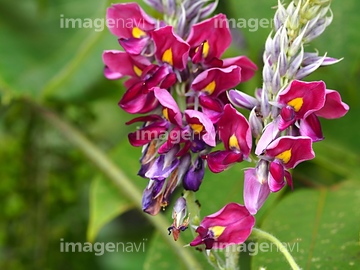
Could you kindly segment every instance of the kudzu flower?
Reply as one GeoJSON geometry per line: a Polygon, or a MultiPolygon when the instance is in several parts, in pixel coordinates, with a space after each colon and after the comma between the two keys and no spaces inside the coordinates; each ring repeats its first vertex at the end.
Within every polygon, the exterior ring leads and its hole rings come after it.
{"type": "MultiPolygon", "coordinates": [[[[218,2],[209,3],[205,1],[164,1],[150,0],[146,2],[164,14],[164,20],[157,20],[149,16],[135,3],[115,4],[107,10],[107,19],[116,22],[121,21],[129,24],[111,25],[110,30],[118,39],[124,51],[110,50],[104,52],[103,59],[105,66],[104,74],[109,79],[129,78],[124,83],[126,90],[118,105],[127,112],[133,114],[146,114],[130,120],[126,124],[141,124],[139,128],[127,136],[131,145],[143,148],[138,175],[149,180],[143,194],[143,210],[148,213],[154,215],[163,207],[167,206],[174,190],[181,185],[188,190],[196,191],[200,188],[208,162],[205,158],[218,143],[217,133],[219,128],[217,124],[223,116],[225,105],[229,102],[224,93],[241,82],[251,78],[258,67],[246,57],[242,56],[222,60],[221,56],[230,45],[231,36],[226,16],[222,14],[200,21],[212,13],[218,2]]],[[[237,157],[238,163],[249,155],[250,145],[242,146],[242,134],[236,133],[242,150],[233,148],[236,140],[231,140],[231,150],[237,157]]],[[[241,115],[241,122],[247,121],[241,115]]],[[[232,113],[238,114],[233,109],[232,113]]],[[[230,114],[226,117],[231,118],[230,114]]]]}
{"type": "Polygon", "coordinates": [[[182,196],[180,197],[179,197],[175,203],[172,214],[173,222],[172,226],[168,227],[169,234],[173,233],[173,237],[176,242],[178,238],[181,231],[185,231],[188,227],[189,223],[189,217],[185,218],[187,214],[186,205],[186,201],[182,196]]]}
{"type": "Polygon", "coordinates": [[[256,99],[237,90],[231,90],[227,96],[234,106],[247,109],[251,111],[249,119],[252,133],[256,139],[255,153],[258,159],[255,168],[249,168],[245,170],[244,179],[244,202],[249,211],[253,216],[259,210],[271,192],[276,192],[283,188],[286,182],[292,187],[292,178],[288,169],[294,168],[300,162],[312,159],[315,155],[312,149],[312,143],[324,139],[318,117],[332,119],[344,116],[350,107],[341,100],[340,94],[334,90],[327,90],[325,83],[321,81],[307,82],[299,81],[320,67],[336,63],[340,60],[324,56],[319,58],[318,53],[304,52],[304,45],[308,42],[322,33],[332,20],[332,14],[326,18],[329,11],[329,1],[306,1],[298,0],[290,3],[286,10],[279,0],[274,20],[276,33],[268,37],[265,44],[263,78],[263,88],[255,92],[256,99]]]}
{"type": "Polygon", "coordinates": [[[195,231],[199,234],[190,244],[190,246],[196,246],[204,244],[206,249],[222,249],[230,245],[243,243],[249,236],[255,223],[255,219],[249,212],[245,206],[235,203],[229,203],[217,212],[205,217],[195,231]]]}

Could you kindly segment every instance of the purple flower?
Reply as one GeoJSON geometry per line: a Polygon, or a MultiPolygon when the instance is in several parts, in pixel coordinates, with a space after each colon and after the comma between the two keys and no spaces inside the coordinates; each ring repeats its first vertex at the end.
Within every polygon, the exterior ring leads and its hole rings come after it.
{"type": "Polygon", "coordinates": [[[166,63],[181,71],[186,67],[189,54],[189,50],[190,48],[188,44],[179,37],[173,33],[173,27],[169,26],[165,26],[156,30],[152,32],[152,36],[155,46],[155,56],[159,63],[166,63]]]}
{"type": "Polygon", "coordinates": [[[323,136],[320,122],[317,117],[322,117],[328,119],[334,119],[342,117],[346,114],[350,107],[342,101],[340,95],[337,91],[333,90],[325,90],[325,102],[323,107],[319,110],[311,114],[300,122],[299,130],[301,135],[310,137],[314,142],[322,140],[323,136]]]}
{"type": "Polygon", "coordinates": [[[190,246],[196,246],[201,244],[205,244],[206,249],[222,249],[229,245],[243,243],[249,236],[255,223],[255,219],[244,206],[236,203],[229,203],[217,212],[211,215],[207,216],[201,221],[200,226],[195,230],[199,234],[190,244],[190,246]]]}
{"type": "Polygon", "coordinates": [[[111,7],[107,9],[106,19],[108,23],[108,27],[111,33],[119,37],[119,41],[120,45],[124,48],[126,52],[133,54],[139,54],[143,51],[147,44],[149,39],[148,32],[154,30],[156,25],[156,21],[145,13],[137,3],[124,3],[120,4],[115,4],[111,7]]]}
{"type": "Polygon", "coordinates": [[[215,58],[220,58],[221,56],[230,45],[231,43],[231,34],[228,25],[226,17],[224,14],[218,14],[218,15],[194,25],[193,25],[187,41],[191,48],[190,56],[193,63],[197,63],[201,61],[209,61],[215,58]]]}
{"type": "Polygon", "coordinates": [[[265,159],[270,161],[269,170],[270,173],[268,181],[270,189],[273,193],[279,190],[285,185],[285,179],[290,183],[292,183],[291,177],[290,173],[285,169],[291,169],[301,162],[314,158],[315,156],[314,152],[312,148],[312,140],[308,137],[302,136],[296,137],[288,136],[284,136],[275,140],[267,146],[265,151],[264,158],[265,159]]]}
{"type": "Polygon", "coordinates": [[[185,175],[183,181],[183,185],[186,190],[197,191],[198,191],[204,177],[205,171],[204,163],[202,158],[198,157],[194,162],[189,168],[189,169],[185,175]]]}
{"type": "Polygon", "coordinates": [[[214,147],[216,146],[215,137],[216,135],[214,126],[210,119],[203,113],[195,110],[191,110],[189,109],[184,111],[186,118],[186,120],[195,135],[199,135],[205,143],[209,145],[214,147]]]}
{"type": "Polygon", "coordinates": [[[217,124],[220,138],[224,145],[225,150],[219,150],[211,153],[207,156],[207,160],[209,168],[212,172],[216,173],[220,172],[224,170],[233,163],[237,162],[241,162],[243,159],[248,157],[250,153],[252,144],[251,130],[248,122],[244,116],[238,112],[228,103],[224,108],[224,112],[221,118],[217,124]]]}
{"type": "Polygon", "coordinates": [[[196,91],[200,91],[214,97],[218,96],[223,92],[239,84],[241,80],[241,69],[236,66],[231,66],[227,68],[213,68],[207,69],[201,73],[196,77],[192,83],[191,88],[196,91]]]}
{"type": "Polygon", "coordinates": [[[319,110],[324,106],[325,100],[325,92],[326,88],[325,83],[321,81],[315,82],[306,82],[294,80],[284,91],[279,94],[279,103],[283,106],[280,113],[281,119],[280,117],[279,128],[281,131],[286,129],[291,125],[295,123],[296,120],[304,119],[312,113],[319,110]]]}
{"type": "Polygon", "coordinates": [[[270,193],[270,189],[268,183],[268,174],[269,176],[268,162],[264,160],[260,160],[256,168],[250,168],[244,171],[244,189],[243,193],[244,201],[246,207],[250,213],[250,214],[255,215],[262,206],[266,200],[270,193]]]}
{"type": "Polygon", "coordinates": [[[182,126],[182,115],[180,110],[176,102],[169,92],[165,89],[162,89],[158,87],[153,88],[153,89],[155,96],[163,107],[163,114],[166,119],[171,123],[176,125],[180,127],[182,126]]]}

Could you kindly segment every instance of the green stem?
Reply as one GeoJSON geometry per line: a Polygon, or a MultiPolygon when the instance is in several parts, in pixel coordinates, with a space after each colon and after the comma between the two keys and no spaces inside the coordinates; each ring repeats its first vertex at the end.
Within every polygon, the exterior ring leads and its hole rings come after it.
{"type": "Polygon", "coordinates": [[[225,249],[226,265],[225,269],[228,270],[239,270],[239,263],[238,265],[240,252],[237,250],[237,245],[232,245],[234,246],[227,246],[229,247],[225,249]]]}
{"type": "MultiPolygon", "coordinates": [[[[107,177],[119,190],[123,195],[128,197],[138,209],[142,209],[141,201],[142,199],[142,195],[138,189],[116,165],[95,145],[89,140],[78,130],[70,124],[63,120],[53,112],[31,101],[27,101],[45,120],[53,126],[84,154],[100,171],[104,173],[107,177]]],[[[174,252],[186,266],[189,269],[202,269],[201,265],[195,259],[188,249],[182,247],[185,245],[180,241],[175,242],[168,235],[167,229],[169,222],[161,215],[154,216],[144,215],[153,225],[174,252]]]]}
{"type": "Polygon", "coordinates": [[[269,241],[275,244],[278,250],[283,253],[284,256],[290,265],[293,270],[301,270],[301,269],[297,264],[292,256],[288,250],[277,238],[270,234],[266,232],[256,228],[253,228],[251,235],[251,237],[255,238],[264,239],[269,241]]]}

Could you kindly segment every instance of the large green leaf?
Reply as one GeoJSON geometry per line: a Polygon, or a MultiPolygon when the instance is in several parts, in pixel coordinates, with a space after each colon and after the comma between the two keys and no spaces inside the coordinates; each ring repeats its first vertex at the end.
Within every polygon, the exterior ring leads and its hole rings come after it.
{"type": "Polygon", "coordinates": [[[102,176],[99,176],[94,179],[91,185],[90,194],[90,219],[88,227],[87,235],[87,239],[91,242],[93,242],[101,228],[110,221],[117,216],[127,211],[133,207],[133,205],[127,198],[120,194],[117,188],[109,181],[102,176]]]}
{"type": "MultiPolygon", "coordinates": [[[[328,188],[324,188],[317,190],[300,190],[288,196],[270,212],[260,229],[270,232],[283,242],[287,244],[288,249],[293,249],[292,254],[302,269],[358,269],[360,266],[359,228],[360,214],[360,185],[358,181],[347,181],[339,185],[328,188]]],[[[273,246],[271,248],[267,248],[266,252],[260,252],[253,258],[252,269],[258,269],[262,266],[271,269],[287,269],[287,263],[281,253],[273,246]]]]}

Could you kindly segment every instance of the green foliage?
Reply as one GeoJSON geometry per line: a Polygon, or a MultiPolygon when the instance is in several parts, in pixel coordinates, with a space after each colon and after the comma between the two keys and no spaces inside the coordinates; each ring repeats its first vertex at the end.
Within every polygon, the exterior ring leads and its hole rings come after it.
{"type": "MultiPolygon", "coordinates": [[[[335,186],[313,190],[302,190],[294,192],[291,196],[286,196],[283,201],[269,212],[269,218],[264,221],[262,229],[272,233],[286,245],[291,251],[296,261],[302,269],[354,269],[359,267],[360,256],[359,251],[359,230],[360,210],[358,206],[360,203],[360,184],[358,180],[356,181],[347,181],[335,186]]],[[[274,269],[282,269],[287,263],[280,252],[273,245],[253,257],[252,269],[259,269],[259,267],[264,266],[274,269]]],[[[262,241],[257,244],[261,247],[262,241]]]]}

